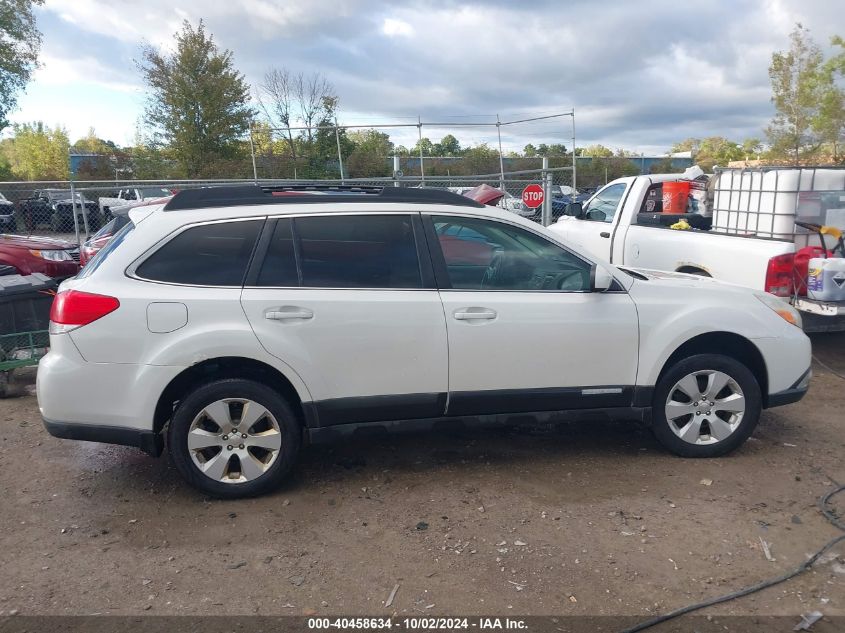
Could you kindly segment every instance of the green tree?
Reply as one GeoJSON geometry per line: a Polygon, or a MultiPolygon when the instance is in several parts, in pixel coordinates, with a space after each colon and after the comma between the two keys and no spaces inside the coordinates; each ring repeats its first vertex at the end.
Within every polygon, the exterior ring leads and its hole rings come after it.
{"type": "Polygon", "coordinates": [[[598,144],[582,148],[581,156],[589,157],[608,158],[614,156],[613,151],[602,145],[598,144]]]}
{"type": "Polygon", "coordinates": [[[790,36],[790,49],[773,53],[769,71],[772,88],[772,101],[775,107],[775,115],[766,131],[773,155],[789,156],[797,162],[805,152],[814,150],[819,139],[811,127],[816,118],[819,101],[819,89],[823,58],[821,50],[801,24],[797,24],[790,36]]]}
{"type": "Polygon", "coordinates": [[[70,145],[67,133],[62,127],[51,128],[40,122],[28,124],[17,124],[13,126],[13,136],[3,146],[4,153],[12,172],[18,177],[27,180],[66,180],[69,175],[69,149],[70,145]]]}
{"type": "Polygon", "coordinates": [[[729,162],[746,159],[746,151],[737,143],[721,136],[713,136],[701,140],[697,151],[693,156],[696,163],[704,170],[708,172],[716,166],[726,167],[729,162]]]}
{"type": "Polygon", "coordinates": [[[350,141],[354,144],[354,148],[347,161],[347,168],[350,177],[385,176],[390,170],[389,160],[394,151],[394,145],[391,141],[388,134],[371,129],[353,131],[349,135],[350,141]]]}
{"type": "Polygon", "coordinates": [[[464,159],[461,166],[462,170],[467,174],[480,174],[497,172],[499,169],[499,152],[484,142],[476,146],[468,148],[464,151],[464,159]]]}
{"type": "Polygon", "coordinates": [[[434,156],[439,156],[454,157],[462,155],[462,148],[457,138],[450,134],[445,135],[439,143],[434,144],[432,151],[434,156]]]}
{"type": "Polygon", "coordinates": [[[832,46],[838,46],[840,51],[825,62],[819,84],[819,101],[818,110],[812,122],[813,129],[819,136],[820,140],[830,146],[832,157],[835,162],[839,162],[839,149],[845,140],[845,89],[841,86],[845,78],[845,41],[841,36],[836,36],[831,39],[832,46]]]}
{"type": "Polygon", "coordinates": [[[523,153],[524,157],[528,158],[532,158],[538,156],[537,149],[533,144],[530,143],[524,146],[523,153]]]}
{"type": "Polygon", "coordinates": [[[8,125],[7,116],[16,106],[18,93],[25,87],[38,65],[37,58],[41,43],[41,34],[38,30],[33,12],[34,6],[43,4],[43,0],[0,0],[0,131],[8,125]]]}
{"type": "Polygon", "coordinates": [[[414,146],[410,153],[415,156],[420,156],[420,148],[422,148],[422,152],[424,156],[432,156],[434,146],[430,139],[426,137],[422,137],[414,146]]]}
{"type": "Polygon", "coordinates": [[[235,69],[231,50],[220,51],[201,21],[196,29],[186,20],[181,31],[175,34],[175,52],[171,53],[149,46],[144,47],[138,67],[150,91],[145,112],[145,122],[153,132],[156,144],[164,143],[170,146],[185,175],[191,178],[207,174],[215,161],[235,158],[244,148],[243,139],[253,116],[253,111],[249,105],[249,86],[242,74],[235,69]]]}

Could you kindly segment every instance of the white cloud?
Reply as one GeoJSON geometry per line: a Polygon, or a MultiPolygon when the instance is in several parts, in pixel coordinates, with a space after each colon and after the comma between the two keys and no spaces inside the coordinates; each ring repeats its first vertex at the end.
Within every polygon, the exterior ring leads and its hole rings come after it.
{"type": "Polygon", "coordinates": [[[414,31],[413,27],[408,23],[402,20],[391,18],[385,18],[382,25],[382,33],[390,37],[401,36],[408,37],[413,35],[414,31]]]}

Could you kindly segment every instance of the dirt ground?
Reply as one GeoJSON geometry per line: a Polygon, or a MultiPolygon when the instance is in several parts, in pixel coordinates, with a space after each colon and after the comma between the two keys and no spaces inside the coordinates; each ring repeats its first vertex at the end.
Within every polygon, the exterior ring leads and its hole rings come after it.
{"type": "MultiPolygon", "coordinates": [[[[235,502],[212,501],[184,485],[167,458],[153,459],[133,449],[57,440],[43,430],[33,395],[0,401],[0,615],[26,614],[229,614],[395,614],[654,615],[771,577],[796,566],[838,532],[816,510],[817,497],[845,478],[845,381],[817,364],[810,394],[801,403],[765,412],[753,438],[729,458],[686,461],[663,452],[647,431],[632,424],[575,424],[552,430],[459,431],[308,448],[288,485],[269,497],[235,502]],[[759,540],[768,542],[773,561],[767,560],[759,540]],[[384,604],[395,585],[399,586],[390,609],[384,604]]],[[[808,573],[781,586],[707,610],[709,614],[795,615],[817,609],[830,616],[845,615],[845,543],[808,573]]],[[[815,353],[828,367],[845,375],[845,335],[814,336],[815,353]]]]}

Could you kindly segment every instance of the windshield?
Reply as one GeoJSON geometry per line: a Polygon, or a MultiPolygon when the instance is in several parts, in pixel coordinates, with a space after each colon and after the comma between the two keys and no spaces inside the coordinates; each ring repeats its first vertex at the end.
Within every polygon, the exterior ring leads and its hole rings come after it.
{"type": "Polygon", "coordinates": [[[154,187],[152,188],[142,188],[138,190],[140,194],[143,199],[152,198],[171,196],[172,194],[170,190],[165,188],[154,187]]]}
{"type": "MultiPolygon", "coordinates": [[[[53,200],[70,200],[71,196],[71,190],[50,190],[43,193],[48,197],[53,200]]],[[[81,200],[84,201],[88,201],[81,192],[77,191],[75,193],[77,202],[81,200]]]]}
{"type": "Polygon", "coordinates": [[[5,201],[7,201],[7,199],[1,192],[0,194],[0,200],[5,201]]]}

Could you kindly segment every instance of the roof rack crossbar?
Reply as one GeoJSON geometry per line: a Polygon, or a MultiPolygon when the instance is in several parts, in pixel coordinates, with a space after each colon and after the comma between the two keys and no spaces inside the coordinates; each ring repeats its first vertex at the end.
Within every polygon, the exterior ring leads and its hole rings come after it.
{"type": "Polygon", "coordinates": [[[181,190],[164,207],[164,211],[193,210],[233,206],[332,203],[373,203],[443,204],[478,208],[485,206],[469,198],[444,190],[436,189],[362,185],[292,185],[270,186],[246,185],[226,185],[181,190]]]}

